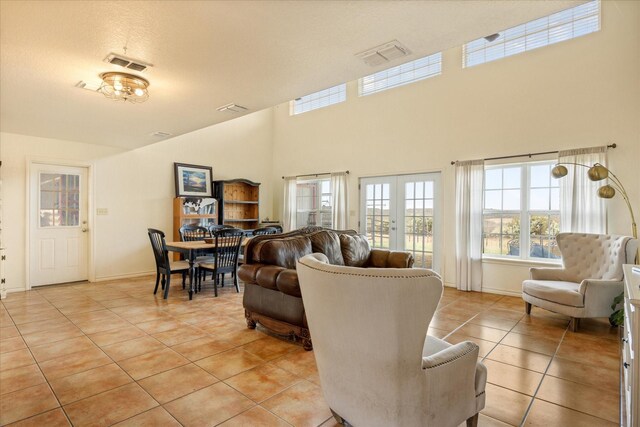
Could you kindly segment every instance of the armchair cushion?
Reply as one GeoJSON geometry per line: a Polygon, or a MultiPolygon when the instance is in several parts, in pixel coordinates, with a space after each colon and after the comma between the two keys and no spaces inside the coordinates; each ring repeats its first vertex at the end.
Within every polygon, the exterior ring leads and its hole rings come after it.
{"type": "Polygon", "coordinates": [[[543,300],[550,301],[567,306],[580,307],[584,307],[584,294],[580,292],[580,284],[572,282],[548,280],[525,280],[523,283],[523,291],[524,293],[543,300]]]}

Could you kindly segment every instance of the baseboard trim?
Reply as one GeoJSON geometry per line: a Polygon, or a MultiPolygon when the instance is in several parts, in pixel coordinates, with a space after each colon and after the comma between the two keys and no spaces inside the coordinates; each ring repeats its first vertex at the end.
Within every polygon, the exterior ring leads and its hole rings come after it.
{"type": "Polygon", "coordinates": [[[501,289],[489,288],[483,287],[481,291],[487,293],[496,294],[510,296],[521,297],[521,292],[517,291],[512,291],[501,289]]]}
{"type": "Polygon", "coordinates": [[[131,273],[122,275],[104,276],[95,279],[94,282],[101,282],[115,280],[141,277],[151,275],[155,275],[157,271],[147,271],[149,272],[145,272],[131,273]]]}

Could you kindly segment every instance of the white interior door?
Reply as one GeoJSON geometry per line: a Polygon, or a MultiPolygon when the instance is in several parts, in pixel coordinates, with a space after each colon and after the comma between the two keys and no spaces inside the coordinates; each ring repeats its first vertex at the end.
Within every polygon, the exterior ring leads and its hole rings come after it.
{"type": "Polygon", "coordinates": [[[87,192],[87,168],[39,164],[33,163],[30,170],[30,260],[29,267],[30,285],[34,286],[88,280],[88,232],[87,215],[88,211],[87,192]]]}
{"type": "Polygon", "coordinates": [[[435,173],[368,178],[361,179],[361,213],[360,224],[361,232],[367,236],[372,247],[413,252],[415,260],[414,267],[429,268],[440,272],[439,234],[440,230],[440,173],[435,173]]]}

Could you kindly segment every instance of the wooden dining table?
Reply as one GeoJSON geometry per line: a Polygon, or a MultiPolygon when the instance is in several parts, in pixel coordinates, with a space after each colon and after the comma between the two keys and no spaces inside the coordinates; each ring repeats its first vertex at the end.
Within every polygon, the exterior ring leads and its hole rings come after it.
{"type": "MultiPolygon", "coordinates": [[[[195,271],[194,261],[196,257],[196,252],[213,252],[216,248],[216,244],[203,241],[176,241],[174,242],[166,242],[166,248],[168,251],[181,253],[189,263],[189,300],[192,300],[193,294],[195,291],[194,283],[195,271]]],[[[244,247],[251,237],[244,237],[242,243],[242,247],[244,247]]]]}

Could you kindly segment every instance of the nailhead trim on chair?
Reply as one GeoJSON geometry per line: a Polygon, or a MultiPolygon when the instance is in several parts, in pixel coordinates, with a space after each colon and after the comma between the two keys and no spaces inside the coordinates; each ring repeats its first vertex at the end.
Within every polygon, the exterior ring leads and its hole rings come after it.
{"type": "MultiPolygon", "coordinates": [[[[322,270],[299,261],[303,265],[309,268],[317,271],[321,271],[337,275],[342,275],[362,277],[385,278],[408,279],[424,277],[440,277],[437,273],[426,270],[423,271],[430,273],[429,274],[410,276],[401,275],[393,276],[383,275],[385,276],[380,275],[360,274],[322,270]]],[[[371,269],[365,268],[362,269],[366,271],[371,269]]],[[[357,267],[347,267],[350,268],[359,268],[357,267]]],[[[324,264],[327,265],[332,266],[332,264],[324,264]]],[[[418,269],[413,270],[418,272],[418,269]]]]}
{"type": "Polygon", "coordinates": [[[445,365],[465,356],[475,350],[478,346],[474,344],[469,350],[457,356],[452,359],[447,360],[435,365],[426,367],[423,367],[423,370],[432,369],[445,365]]]}

